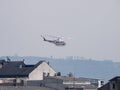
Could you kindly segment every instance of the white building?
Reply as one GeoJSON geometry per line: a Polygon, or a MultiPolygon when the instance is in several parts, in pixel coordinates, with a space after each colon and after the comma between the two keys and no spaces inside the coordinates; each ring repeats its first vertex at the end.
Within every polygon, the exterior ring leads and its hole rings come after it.
{"type": "Polygon", "coordinates": [[[52,69],[50,65],[46,62],[45,61],[41,61],[34,65],[27,65],[23,62],[25,61],[10,61],[0,60],[0,85],[26,85],[27,83],[27,81],[34,80],[43,80],[43,77],[46,76],[55,76],[56,74],[55,70],[52,69]]]}
{"type": "Polygon", "coordinates": [[[43,80],[43,77],[46,76],[55,76],[56,74],[56,72],[52,69],[48,63],[42,61],[42,62],[37,63],[35,67],[34,66],[34,70],[32,70],[29,74],[29,78],[27,79],[32,80],[43,80]]]}

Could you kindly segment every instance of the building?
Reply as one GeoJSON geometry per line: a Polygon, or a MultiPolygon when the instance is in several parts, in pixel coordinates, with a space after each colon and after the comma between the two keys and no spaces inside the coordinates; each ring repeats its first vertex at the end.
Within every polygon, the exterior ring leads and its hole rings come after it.
{"type": "Polygon", "coordinates": [[[54,76],[52,77],[45,77],[44,79],[44,83],[46,87],[48,87],[58,90],[97,90],[99,83],[98,85],[99,81],[98,79],[83,78],[81,76],[80,78],[68,76],[54,76]]]}
{"type": "Polygon", "coordinates": [[[110,80],[109,81],[108,83],[104,85],[100,88],[97,90],[120,90],[120,76],[117,76],[115,77],[110,80]]]}
{"type": "Polygon", "coordinates": [[[56,73],[49,64],[50,63],[44,62],[46,61],[41,61],[34,65],[27,65],[23,62],[25,61],[13,61],[7,60],[9,61],[1,60],[0,61],[0,85],[18,85],[22,86],[23,85],[27,85],[27,82],[31,80],[43,80],[43,77],[46,76],[55,76],[56,74],[56,73]]]}
{"type": "Polygon", "coordinates": [[[54,90],[46,87],[31,86],[26,86],[28,87],[24,86],[14,86],[16,87],[10,86],[0,86],[0,90],[54,90]]]}
{"type": "Polygon", "coordinates": [[[8,87],[11,90],[15,89],[13,90],[23,90],[20,88],[24,88],[24,90],[33,90],[34,87],[34,90],[39,90],[37,89],[46,90],[97,90],[97,88],[101,86],[101,80],[97,79],[86,78],[80,77],[78,78],[72,75],[72,73],[71,73],[67,76],[61,76],[61,72],[57,73],[53,69],[48,63],[44,61],[40,61],[37,63],[33,65],[27,65],[23,62],[25,61],[13,61],[9,60],[5,61],[6,60],[0,60],[0,89],[8,90],[8,87]],[[5,89],[4,86],[7,86],[5,89]],[[17,86],[17,88],[15,87],[12,86],[17,86]]]}

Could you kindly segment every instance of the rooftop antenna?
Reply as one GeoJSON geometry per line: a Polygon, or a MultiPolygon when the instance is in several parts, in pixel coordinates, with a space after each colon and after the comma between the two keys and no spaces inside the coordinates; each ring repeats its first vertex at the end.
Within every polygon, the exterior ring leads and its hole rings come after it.
{"type": "Polygon", "coordinates": [[[11,60],[7,55],[7,61],[10,62],[11,60]]]}
{"type": "Polygon", "coordinates": [[[23,63],[25,60],[26,59],[23,59],[23,63]]]}

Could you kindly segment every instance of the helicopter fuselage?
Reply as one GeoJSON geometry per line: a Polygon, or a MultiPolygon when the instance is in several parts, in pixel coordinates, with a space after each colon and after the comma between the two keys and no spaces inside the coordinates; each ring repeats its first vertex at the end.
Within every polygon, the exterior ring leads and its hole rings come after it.
{"type": "Polygon", "coordinates": [[[43,40],[54,44],[57,46],[63,46],[67,44],[63,41],[57,40],[43,40]]]}
{"type": "Polygon", "coordinates": [[[59,39],[61,38],[58,38],[54,40],[50,40],[45,38],[46,37],[40,36],[42,37],[44,41],[55,44],[57,46],[65,46],[67,44],[63,41],[59,39]]]}

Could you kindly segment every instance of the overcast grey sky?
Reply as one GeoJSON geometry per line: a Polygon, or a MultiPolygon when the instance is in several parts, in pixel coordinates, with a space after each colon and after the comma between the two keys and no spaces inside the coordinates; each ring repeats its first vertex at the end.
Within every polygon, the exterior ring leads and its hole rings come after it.
{"type": "Polygon", "coordinates": [[[30,56],[28,55],[37,56],[47,56],[47,57],[51,56],[56,57],[77,56],[102,60],[109,60],[107,59],[118,61],[120,60],[120,0],[0,0],[0,56],[4,56],[13,55],[17,54],[21,56],[30,56]],[[44,35],[62,36],[65,37],[65,41],[68,43],[65,47],[57,47],[54,45],[42,41],[41,34],[44,35]],[[70,40],[66,39],[68,37],[72,37],[72,39],[70,40]]]}

